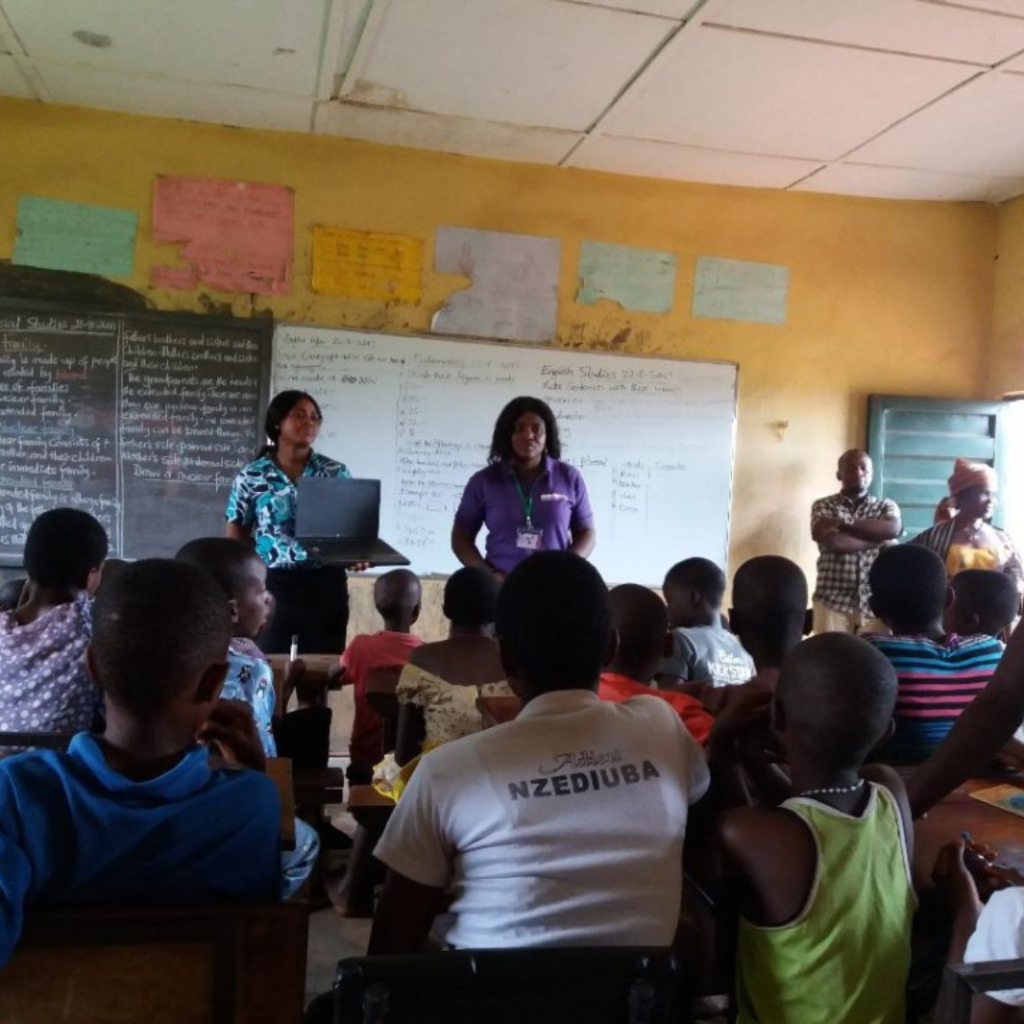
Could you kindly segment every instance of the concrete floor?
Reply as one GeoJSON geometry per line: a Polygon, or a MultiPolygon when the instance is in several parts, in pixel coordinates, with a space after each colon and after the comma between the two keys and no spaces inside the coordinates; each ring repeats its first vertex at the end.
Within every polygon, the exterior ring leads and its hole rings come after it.
{"type": "Polygon", "coordinates": [[[332,986],[337,962],[344,958],[365,955],[372,922],[368,919],[345,919],[329,907],[313,912],[310,917],[306,987],[306,1003],[315,996],[330,990],[332,986]]]}
{"type": "MultiPolygon", "coordinates": [[[[331,990],[337,962],[348,957],[365,956],[372,923],[372,919],[354,919],[342,917],[331,906],[314,911],[310,916],[307,955],[306,998],[307,1005],[312,997],[331,990]]],[[[350,836],[354,835],[356,824],[341,804],[329,809],[329,815],[334,826],[350,836]]],[[[347,860],[347,852],[331,854],[331,869],[342,866],[347,860]]],[[[344,768],[347,762],[345,758],[331,758],[331,766],[344,768]]]]}

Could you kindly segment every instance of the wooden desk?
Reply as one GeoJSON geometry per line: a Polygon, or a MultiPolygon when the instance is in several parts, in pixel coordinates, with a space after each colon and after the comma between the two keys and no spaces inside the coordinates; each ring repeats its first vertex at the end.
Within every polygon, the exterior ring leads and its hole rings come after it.
{"type": "MultiPolygon", "coordinates": [[[[328,690],[341,690],[341,682],[329,682],[328,673],[331,668],[338,664],[339,656],[334,654],[307,654],[299,656],[306,667],[306,679],[311,682],[322,681],[328,690]]],[[[267,658],[273,673],[276,701],[277,714],[283,714],[282,698],[285,678],[290,655],[282,654],[269,654],[267,658]]]]}
{"type": "Polygon", "coordinates": [[[915,843],[914,866],[915,879],[919,885],[929,885],[932,869],[939,851],[944,844],[955,840],[964,832],[969,832],[974,840],[989,845],[998,852],[997,863],[1024,872],[1024,819],[1008,812],[971,798],[968,793],[1006,783],[1024,788],[1024,776],[1005,776],[997,778],[973,779],[966,782],[915,823],[915,843]]]}
{"type": "Polygon", "coordinates": [[[344,801],[345,772],[339,768],[293,768],[292,773],[296,804],[300,806],[338,804],[344,801]]]}
{"type": "Polygon", "coordinates": [[[493,696],[491,697],[481,697],[477,699],[476,705],[481,714],[484,729],[515,720],[523,705],[517,696],[493,696]]]}
{"type": "Polygon", "coordinates": [[[379,792],[371,785],[355,785],[350,787],[347,809],[359,825],[376,835],[382,831],[396,806],[395,801],[379,792]]]}

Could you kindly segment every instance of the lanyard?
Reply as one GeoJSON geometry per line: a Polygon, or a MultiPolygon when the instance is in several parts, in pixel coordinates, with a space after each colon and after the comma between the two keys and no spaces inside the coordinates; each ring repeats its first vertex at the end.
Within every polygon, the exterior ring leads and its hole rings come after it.
{"type": "Polygon", "coordinates": [[[526,522],[526,526],[529,530],[533,528],[532,517],[532,512],[534,501],[534,488],[536,481],[531,484],[529,499],[525,495],[519,480],[518,476],[513,473],[514,482],[524,511],[526,522]]]}

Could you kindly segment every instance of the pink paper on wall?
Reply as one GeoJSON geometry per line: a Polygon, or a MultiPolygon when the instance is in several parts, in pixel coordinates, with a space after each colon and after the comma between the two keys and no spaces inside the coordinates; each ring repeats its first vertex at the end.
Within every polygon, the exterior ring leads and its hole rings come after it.
{"type": "Polygon", "coordinates": [[[159,243],[182,243],[181,258],[193,265],[200,281],[217,290],[271,295],[288,294],[294,230],[294,196],[288,187],[226,180],[161,176],[156,179],[153,209],[154,240],[159,243]]]}
{"type": "Polygon", "coordinates": [[[184,291],[193,290],[197,283],[197,273],[194,267],[182,267],[159,265],[151,268],[150,277],[151,284],[156,287],[184,291]]]}

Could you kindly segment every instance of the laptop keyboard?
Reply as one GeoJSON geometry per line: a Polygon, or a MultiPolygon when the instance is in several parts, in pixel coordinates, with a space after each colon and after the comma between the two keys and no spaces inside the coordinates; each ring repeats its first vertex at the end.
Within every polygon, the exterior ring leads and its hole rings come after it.
{"type": "Polygon", "coordinates": [[[299,540],[309,553],[326,562],[343,563],[354,563],[364,561],[381,564],[409,564],[407,560],[384,542],[378,541],[324,538],[320,540],[299,540]]]}

